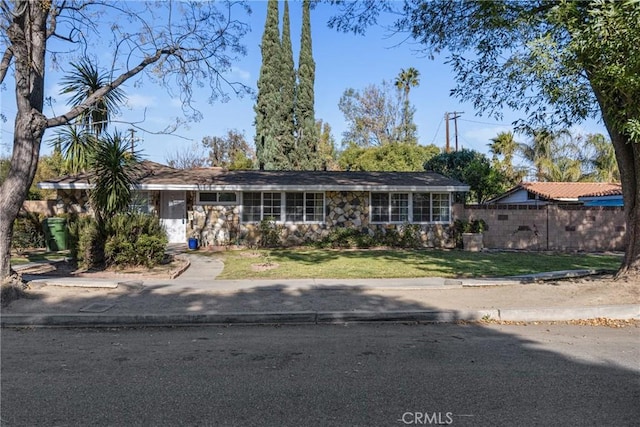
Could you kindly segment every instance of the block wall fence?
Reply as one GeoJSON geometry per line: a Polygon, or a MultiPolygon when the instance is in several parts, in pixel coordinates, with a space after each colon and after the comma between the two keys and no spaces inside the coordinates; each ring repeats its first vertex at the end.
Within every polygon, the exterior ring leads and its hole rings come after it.
{"type": "Polygon", "coordinates": [[[623,251],[625,247],[625,223],[623,207],[589,207],[569,205],[553,205],[535,206],[513,205],[470,206],[454,205],[454,218],[467,220],[482,219],[487,223],[488,228],[484,233],[484,247],[495,249],[557,250],[560,251],[623,251]]]}

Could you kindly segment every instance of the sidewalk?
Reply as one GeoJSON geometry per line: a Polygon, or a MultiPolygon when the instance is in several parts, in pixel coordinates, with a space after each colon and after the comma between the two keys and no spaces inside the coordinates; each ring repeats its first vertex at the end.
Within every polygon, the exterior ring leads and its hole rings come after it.
{"type": "Polygon", "coordinates": [[[474,321],[485,319],[512,321],[556,321],[593,318],[640,319],[640,288],[639,284],[602,282],[589,277],[592,271],[571,271],[498,279],[455,279],[433,278],[347,280],[337,279],[261,280],[214,280],[224,267],[217,259],[187,253],[183,255],[190,261],[190,267],[175,279],[103,280],[75,278],[43,278],[29,282],[31,298],[18,300],[3,308],[0,320],[1,326],[87,326],[258,323],[334,323],[361,321],[413,321],[436,322],[474,321]],[[571,280],[557,280],[568,277],[584,277],[571,280]]]}

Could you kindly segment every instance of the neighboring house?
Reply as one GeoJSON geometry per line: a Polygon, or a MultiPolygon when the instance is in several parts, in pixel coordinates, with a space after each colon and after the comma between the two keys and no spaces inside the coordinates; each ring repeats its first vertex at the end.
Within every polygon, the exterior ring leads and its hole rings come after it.
{"type": "Polygon", "coordinates": [[[531,205],[560,204],[572,204],[581,205],[590,200],[598,200],[597,198],[612,193],[619,194],[621,199],[621,186],[618,184],[587,182],[523,182],[499,196],[488,201],[487,204],[531,205]],[[583,199],[586,197],[597,197],[594,199],[583,199]]]}
{"type": "Polygon", "coordinates": [[[621,207],[624,206],[622,188],[620,187],[618,188],[585,195],[579,197],[579,201],[582,202],[584,206],[617,206],[621,207]]]}
{"type": "MultiPolygon", "coordinates": [[[[322,239],[336,228],[347,227],[372,234],[401,228],[406,224],[419,224],[424,246],[448,246],[452,244],[449,229],[453,220],[452,205],[455,192],[468,192],[469,186],[432,172],[346,172],[324,171],[228,171],[218,168],[180,170],[144,160],[133,206],[138,210],[157,214],[166,228],[170,243],[185,243],[190,236],[199,238],[204,245],[222,245],[234,243],[252,244],[260,240],[259,225],[264,220],[270,220],[279,228],[284,242],[291,245],[322,239]]],[[[92,187],[90,174],[63,177],[39,183],[40,188],[57,190],[57,212],[87,212],[87,191],[92,187]]]]}

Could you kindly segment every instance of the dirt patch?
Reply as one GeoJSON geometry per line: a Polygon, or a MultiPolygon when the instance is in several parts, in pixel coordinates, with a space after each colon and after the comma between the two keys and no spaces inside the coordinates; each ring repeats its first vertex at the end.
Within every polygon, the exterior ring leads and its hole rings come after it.
{"type": "Polygon", "coordinates": [[[171,279],[183,271],[189,265],[189,261],[185,258],[178,256],[171,256],[165,263],[149,268],[141,266],[136,266],[112,268],[101,270],[86,270],[78,269],[75,264],[68,261],[61,261],[38,265],[25,269],[23,269],[19,272],[23,275],[37,276],[58,277],[93,278],[107,279],[140,278],[171,279]]]}
{"type": "Polygon", "coordinates": [[[249,258],[258,258],[263,256],[263,254],[256,252],[242,252],[238,254],[240,257],[249,258]]]}
{"type": "Polygon", "coordinates": [[[260,264],[252,264],[251,267],[253,271],[258,271],[258,272],[271,270],[276,269],[279,267],[279,263],[264,263],[260,264]]]}

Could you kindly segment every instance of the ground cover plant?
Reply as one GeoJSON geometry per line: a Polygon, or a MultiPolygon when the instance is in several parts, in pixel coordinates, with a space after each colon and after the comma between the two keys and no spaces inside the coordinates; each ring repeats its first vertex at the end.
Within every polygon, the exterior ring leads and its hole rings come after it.
{"type": "Polygon", "coordinates": [[[583,269],[616,270],[619,266],[622,259],[622,255],[608,254],[512,252],[489,252],[473,253],[456,250],[426,250],[392,249],[342,250],[301,248],[297,249],[268,249],[233,251],[212,254],[222,257],[225,267],[218,279],[284,279],[307,278],[401,278],[424,277],[501,277],[550,271],[583,269]]]}

